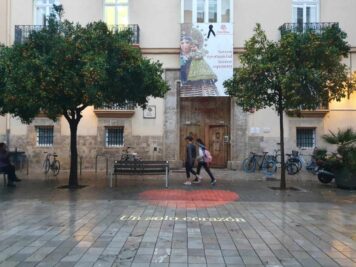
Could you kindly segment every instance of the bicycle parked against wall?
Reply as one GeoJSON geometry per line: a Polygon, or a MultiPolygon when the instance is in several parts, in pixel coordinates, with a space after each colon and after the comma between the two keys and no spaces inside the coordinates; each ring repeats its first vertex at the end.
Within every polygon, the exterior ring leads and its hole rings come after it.
{"type": "Polygon", "coordinates": [[[294,158],[292,154],[286,154],[287,158],[286,163],[285,161],[285,166],[288,174],[293,175],[299,172],[300,169],[298,164],[296,158],[294,158]]]}
{"type": "Polygon", "coordinates": [[[320,167],[318,164],[318,160],[325,160],[327,153],[326,149],[320,149],[317,147],[316,146],[313,150],[310,161],[306,163],[306,170],[307,170],[315,175],[318,174],[320,167]]]}
{"type": "Polygon", "coordinates": [[[276,168],[276,163],[272,156],[266,155],[269,153],[267,152],[263,152],[263,154],[259,155],[251,151],[249,157],[244,160],[242,165],[244,171],[250,173],[250,172],[254,172],[256,171],[256,167],[264,172],[268,175],[271,175],[276,172],[277,166],[276,168]]]}
{"type": "MultiPolygon", "coordinates": [[[[307,162],[304,158],[304,154],[301,152],[294,150],[292,150],[292,154],[290,156],[289,160],[294,163],[297,164],[298,168],[298,173],[305,165],[306,170],[307,170],[313,173],[313,174],[317,174],[319,168],[317,164],[316,163],[316,159],[315,154],[318,149],[316,147],[313,152],[313,155],[309,156],[311,157],[311,160],[307,162]]],[[[306,149],[302,149],[300,150],[304,150],[306,149]]]]}
{"type": "Polygon", "coordinates": [[[134,148],[132,147],[127,146],[122,149],[121,161],[140,161],[142,160],[140,156],[136,153],[129,150],[134,148]]]}
{"type": "Polygon", "coordinates": [[[60,164],[59,160],[57,160],[58,155],[55,153],[50,153],[44,152],[46,155],[45,159],[43,163],[43,166],[45,174],[46,174],[51,170],[54,176],[57,176],[59,174],[60,168],[60,164]]]}
{"type": "Polygon", "coordinates": [[[277,149],[274,149],[274,152],[272,156],[274,161],[276,162],[276,166],[279,167],[281,166],[281,160],[280,147],[280,143],[276,143],[278,147],[277,149]]]}

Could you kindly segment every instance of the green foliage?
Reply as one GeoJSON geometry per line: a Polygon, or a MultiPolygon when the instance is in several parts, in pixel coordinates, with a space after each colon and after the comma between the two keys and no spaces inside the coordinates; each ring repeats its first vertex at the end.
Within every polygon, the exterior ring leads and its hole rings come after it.
{"type": "Polygon", "coordinates": [[[325,149],[318,149],[316,150],[314,155],[316,160],[322,160],[326,159],[327,154],[327,150],[325,149]]]}
{"type": "Polygon", "coordinates": [[[2,99],[4,100],[2,112],[8,112],[20,117],[24,122],[29,122],[41,111],[54,120],[60,115],[71,115],[81,111],[88,106],[94,105],[99,106],[107,102],[120,103],[131,101],[141,106],[146,106],[148,96],[163,97],[169,87],[162,78],[163,71],[160,63],[151,61],[142,56],[139,49],[132,46],[130,42],[132,34],[129,30],[121,32],[110,31],[104,22],[96,22],[83,26],[66,21],[61,22],[57,19],[58,15],[51,15],[48,21],[48,25],[39,31],[31,33],[28,40],[22,44],[16,44],[9,48],[2,48],[0,69],[6,78],[5,83],[1,85],[2,99]]]}
{"type": "Polygon", "coordinates": [[[299,114],[301,109],[315,109],[324,103],[328,103],[331,99],[339,100],[348,93],[347,72],[346,65],[341,63],[342,57],[347,57],[350,48],[345,40],[346,35],[336,24],[319,32],[309,30],[303,33],[285,32],[279,41],[274,42],[267,39],[266,35],[258,23],[254,34],[245,44],[245,51],[240,57],[241,66],[234,70],[233,78],[224,82],[226,93],[235,98],[238,105],[242,107],[245,112],[253,108],[257,110],[270,107],[277,111],[280,118],[280,124],[281,168],[281,189],[286,189],[284,154],[284,139],[283,120],[284,110],[297,110],[299,114]]]}
{"type": "Polygon", "coordinates": [[[350,48],[346,42],[346,34],[336,25],[326,28],[320,33],[310,30],[303,33],[288,32],[282,35],[280,40],[276,42],[269,41],[258,23],[253,37],[246,42],[245,46],[246,50],[240,57],[241,67],[235,69],[233,78],[225,82],[226,92],[230,95],[236,97],[236,102],[246,111],[253,107],[259,109],[271,107],[277,110],[300,109],[315,109],[324,103],[328,103],[331,99],[339,100],[346,95],[347,66],[339,61],[343,57],[347,57],[350,48]]]}
{"type": "Polygon", "coordinates": [[[15,44],[11,47],[0,47],[0,101],[1,113],[10,113],[21,118],[23,122],[30,123],[39,112],[45,113],[49,118],[56,120],[58,116],[63,115],[68,121],[71,132],[71,163],[69,179],[69,186],[74,187],[78,186],[77,167],[77,147],[76,134],[82,111],[89,106],[101,106],[106,103],[115,103],[120,104],[129,101],[144,107],[148,100],[148,96],[163,97],[169,87],[162,77],[163,72],[161,64],[143,57],[139,49],[131,45],[132,34],[131,30],[123,31],[110,31],[104,22],[98,22],[90,23],[84,27],[67,21],[60,21],[63,11],[62,6],[54,6],[55,14],[51,14],[47,25],[39,31],[35,31],[30,34],[28,40],[22,44],[15,44]]]}
{"type": "Polygon", "coordinates": [[[356,132],[352,128],[348,128],[345,130],[341,130],[339,129],[337,133],[330,131],[330,134],[326,135],[322,137],[326,142],[330,144],[334,144],[338,146],[337,149],[338,155],[334,155],[326,160],[326,164],[330,165],[334,169],[345,167],[354,173],[356,173],[356,132]]]}
{"type": "Polygon", "coordinates": [[[328,143],[342,146],[344,145],[351,142],[352,141],[356,141],[356,130],[355,132],[352,128],[348,128],[344,130],[340,130],[340,128],[337,133],[330,131],[330,134],[326,134],[321,137],[328,143]]]}

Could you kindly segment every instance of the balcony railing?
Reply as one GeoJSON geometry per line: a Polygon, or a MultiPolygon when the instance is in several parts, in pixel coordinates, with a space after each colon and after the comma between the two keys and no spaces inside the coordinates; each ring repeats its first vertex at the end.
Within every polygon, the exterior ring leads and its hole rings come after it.
{"type": "Polygon", "coordinates": [[[99,107],[95,107],[95,110],[117,110],[115,111],[124,110],[134,110],[136,106],[136,104],[132,102],[128,102],[126,103],[121,104],[123,103],[118,104],[118,103],[105,104],[99,107]]]}
{"type": "MultiPolygon", "coordinates": [[[[15,28],[15,43],[24,43],[28,38],[31,32],[40,30],[45,26],[41,25],[16,25],[15,28]]],[[[132,39],[132,44],[135,45],[139,45],[140,29],[138,25],[136,24],[131,24],[129,25],[108,25],[108,28],[117,31],[123,31],[129,29],[131,30],[133,34],[132,39]]]]}
{"type": "Polygon", "coordinates": [[[296,110],[288,110],[287,113],[290,116],[312,117],[324,117],[329,111],[329,107],[328,103],[323,103],[325,104],[321,104],[314,110],[308,110],[304,109],[296,110]]]}
{"type": "Polygon", "coordinates": [[[114,118],[112,117],[119,118],[127,118],[132,117],[135,112],[136,103],[128,102],[127,103],[119,104],[116,103],[106,104],[99,107],[94,107],[94,112],[97,116],[98,117],[107,117],[114,118]]]}
{"type": "Polygon", "coordinates": [[[283,34],[290,32],[294,32],[296,33],[300,32],[301,33],[306,31],[309,30],[316,31],[314,32],[320,33],[325,29],[334,26],[338,26],[338,23],[336,22],[324,22],[320,23],[286,23],[281,26],[280,27],[279,29],[282,35],[283,34]]]}
{"type": "Polygon", "coordinates": [[[31,32],[41,30],[43,27],[43,25],[15,25],[15,43],[24,43],[28,38],[31,32]]]}
{"type": "Polygon", "coordinates": [[[140,29],[138,25],[136,24],[131,24],[127,25],[108,25],[108,28],[112,30],[120,32],[121,31],[128,30],[128,29],[132,31],[133,35],[131,39],[132,44],[137,45],[139,45],[140,37],[140,29]]]}

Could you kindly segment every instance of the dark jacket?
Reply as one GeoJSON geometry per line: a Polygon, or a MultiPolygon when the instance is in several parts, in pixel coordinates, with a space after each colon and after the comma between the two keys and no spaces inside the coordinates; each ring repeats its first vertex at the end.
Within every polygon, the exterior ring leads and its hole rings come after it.
{"type": "Polygon", "coordinates": [[[10,163],[9,159],[9,155],[7,151],[5,150],[0,150],[0,168],[8,166],[10,163]]]}
{"type": "Polygon", "coordinates": [[[191,163],[189,164],[193,164],[196,158],[197,153],[196,152],[196,148],[194,144],[190,143],[189,143],[186,148],[186,162],[191,163]]]}

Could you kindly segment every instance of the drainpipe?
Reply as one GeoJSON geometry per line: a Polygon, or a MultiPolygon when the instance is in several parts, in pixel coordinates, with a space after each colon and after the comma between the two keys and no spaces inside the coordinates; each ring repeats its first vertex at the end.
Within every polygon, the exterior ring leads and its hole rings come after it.
{"type": "MultiPolygon", "coordinates": [[[[5,44],[8,46],[10,46],[11,38],[11,0],[7,0],[6,3],[7,16],[6,27],[6,35],[5,44]]],[[[11,130],[10,132],[11,126],[10,121],[11,123],[11,118],[10,114],[6,114],[6,143],[8,148],[10,148],[10,136],[11,130]]]]}
{"type": "Polygon", "coordinates": [[[8,149],[10,146],[10,114],[6,114],[6,142],[8,149]]]}

